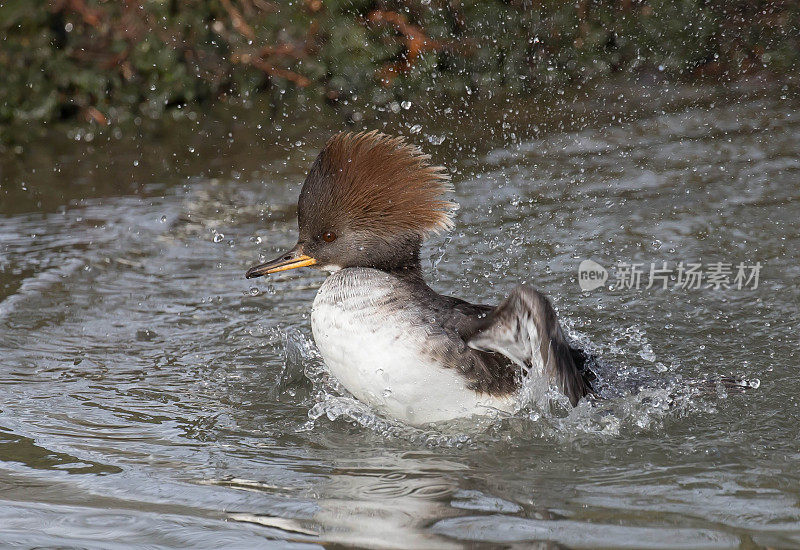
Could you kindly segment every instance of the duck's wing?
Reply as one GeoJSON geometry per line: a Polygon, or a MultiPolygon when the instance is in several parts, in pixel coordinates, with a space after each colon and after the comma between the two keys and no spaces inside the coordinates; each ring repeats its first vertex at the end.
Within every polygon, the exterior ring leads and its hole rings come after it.
{"type": "Polygon", "coordinates": [[[520,285],[498,306],[490,311],[477,323],[474,333],[468,337],[467,344],[473,349],[498,352],[522,368],[555,381],[559,388],[570,400],[573,406],[582,398],[593,391],[580,366],[575,363],[585,356],[582,351],[570,348],[553,308],[545,296],[527,285],[520,285]]]}
{"type": "Polygon", "coordinates": [[[514,393],[519,387],[519,369],[505,356],[490,350],[480,350],[469,347],[466,342],[475,333],[486,317],[495,308],[485,305],[473,304],[457,298],[432,294],[430,313],[435,317],[439,326],[447,337],[444,340],[445,344],[440,350],[441,356],[446,358],[442,363],[448,365],[457,365],[460,373],[467,381],[468,387],[475,391],[492,395],[508,395],[514,393]]]}

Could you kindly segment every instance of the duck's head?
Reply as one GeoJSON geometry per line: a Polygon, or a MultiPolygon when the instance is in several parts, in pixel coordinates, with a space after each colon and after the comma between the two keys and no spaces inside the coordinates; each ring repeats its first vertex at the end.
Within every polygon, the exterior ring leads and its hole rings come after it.
{"type": "Polygon", "coordinates": [[[452,229],[452,213],[456,205],[442,197],[450,188],[448,175],[442,167],[430,165],[429,158],[418,147],[407,144],[403,137],[393,137],[373,131],[356,133],[340,133],[330,139],[314,162],[303,185],[298,202],[299,239],[295,247],[273,260],[249,269],[246,274],[247,279],[300,267],[313,266],[330,271],[351,267],[368,267],[386,270],[398,270],[418,265],[421,242],[428,233],[452,229]]]}

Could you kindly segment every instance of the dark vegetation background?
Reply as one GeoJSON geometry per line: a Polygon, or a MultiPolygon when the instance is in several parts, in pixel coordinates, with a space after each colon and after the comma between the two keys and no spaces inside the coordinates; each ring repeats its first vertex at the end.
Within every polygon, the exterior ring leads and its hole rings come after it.
{"type": "Polygon", "coordinates": [[[136,117],[160,118],[166,110],[223,102],[248,102],[259,96],[274,106],[290,100],[339,107],[360,102],[375,104],[427,96],[551,93],[618,74],[639,78],[704,79],[727,82],[754,75],[765,82],[796,83],[800,43],[800,5],[797,1],[649,0],[506,1],[494,0],[411,0],[405,1],[277,0],[0,0],[0,125],[37,123],[68,119],[103,125],[136,117]]]}

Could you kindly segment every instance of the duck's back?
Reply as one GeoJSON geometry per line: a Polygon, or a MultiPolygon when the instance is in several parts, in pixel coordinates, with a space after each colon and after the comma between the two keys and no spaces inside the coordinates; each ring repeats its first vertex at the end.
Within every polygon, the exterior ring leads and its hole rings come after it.
{"type": "Polygon", "coordinates": [[[466,345],[467,334],[486,308],[436,294],[423,283],[370,268],[347,268],[332,274],[318,291],[312,310],[312,329],[316,343],[330,371],[351,394],[379,411],[411,424],[422,424],[487,413],[497,410],[512,412],[516,406],[514,369],[503,356],[474,350],[466,345]]]}

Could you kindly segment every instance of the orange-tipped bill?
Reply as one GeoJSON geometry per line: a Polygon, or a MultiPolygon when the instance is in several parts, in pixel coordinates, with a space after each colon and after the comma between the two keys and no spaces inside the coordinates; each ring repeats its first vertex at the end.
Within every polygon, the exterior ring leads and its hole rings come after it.
{"type": "Polygon", "coordinates": [[[252,267],[246,273],[246,278],[249,279],[279,272],[302,267],[310,266],[316,264],[317,260],[302,253],[302,250],[298,244],[292,250],[276,259],[266,263],[252,267]]]}

